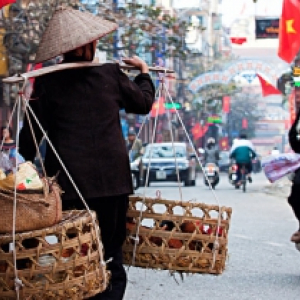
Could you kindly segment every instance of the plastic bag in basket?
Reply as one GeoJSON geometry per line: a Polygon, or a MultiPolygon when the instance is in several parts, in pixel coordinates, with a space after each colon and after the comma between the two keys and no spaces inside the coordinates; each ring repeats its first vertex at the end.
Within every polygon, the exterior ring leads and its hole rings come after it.
{"type": "Polygon", "coordinates": [[[7,153],[1,152],[0,153],[0,167],[4,172],[11,171],[13,168],[13,164],[11,160],[9,159],[9,155],[7,153]]]}
{"type": "Polygon", "coordinates": [[[25,162],[25,159],[18,153],[17,152],[16,148],[13,148],[9,150],[9,159],[11,162],[13,167],[16,167],[17,163],[18,165],[25,162]]]}
{"type": "Polygon", "coordinates": [[[17,189],[20,190],[42,190],[43,188],[43,183],[39,176],[37,171],[31,162],[26,162],[19,165],[19,168],[17,172],[16,179],[17,189]]]}

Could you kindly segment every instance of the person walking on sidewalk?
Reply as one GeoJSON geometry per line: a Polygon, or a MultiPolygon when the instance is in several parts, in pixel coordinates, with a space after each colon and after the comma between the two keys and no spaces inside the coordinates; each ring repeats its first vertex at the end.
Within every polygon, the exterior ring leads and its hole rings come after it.
{"type": "MultiPolygon", "coordinates": [[[[297,231],[291,236],[291,241],[296,243],[300,243],[300,203],[299,199],[300,191],[300,169],[298,169],[295,173],[295,175],[292,182],[291,192],[288,198],[288,201],[294,212],[295,216],[299,222],[299,226],[297,231]]],[[[291,147],[294,152],[300,154],[300,111],[299,111],[296,119],[289,131],[289,142],[291,147]]]]}

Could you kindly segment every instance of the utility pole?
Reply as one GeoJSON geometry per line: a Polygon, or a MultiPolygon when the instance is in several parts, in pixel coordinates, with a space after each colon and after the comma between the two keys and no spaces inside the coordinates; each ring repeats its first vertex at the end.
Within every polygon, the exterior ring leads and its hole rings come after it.
{"type": "Polygon", "coordinates": [[[208,8],[207,30],[207,39],[209,46],[209,51],[208,49],[209,57],[213,57],[215,53],[214,52],[215,49],[212,47],[218,42],[216,36],[217,38],[216,32],[214,29],[214,16],[218,17],[218,0],[210,0],[208,3],[209,7],[208,8]]]}
{"type": "MultiPolygon", "coordinates": [[[[118,59],[118,54],[117,47],[119,34],[118,29],[114,32],[113,39],[113,57],[114,59],[118,59]]],[[[113,0],[113,11],[116,12],[117,12],[118,8],[118,0],[113,0]]]]}

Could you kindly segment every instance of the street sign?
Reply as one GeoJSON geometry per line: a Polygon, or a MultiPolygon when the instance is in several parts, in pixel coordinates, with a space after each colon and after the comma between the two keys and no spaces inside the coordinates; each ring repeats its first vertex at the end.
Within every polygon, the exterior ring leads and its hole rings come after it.
{"type": "Polygon", "coordinates": [[[234,138],[239,136],[239,132],[237,131],[232,131],[231,134],[232,137],[234,138]]]}
{"type": "Polygon", "coordinates": [[[220,116],[209,116],[207,120],[208,123],[213,124],[221,124],[222,122],[222,120],[220,116]]]}
{"type": "Polygon", "coordinates": [[[165,108],[168,109],[181,109],[182,107],[183,106],[179,103],[165,103],[165,108]]]}
{"type": "Polygon", "coordinates": [[[297,77],[300,76],[300,68],[298,67],[293,67],[293,76],[297,77]]]}
{"type": "Polygon", "coordinates": [[[294,85],[296,87],[300,87],[300,77],[293,77],[294,85]]]}

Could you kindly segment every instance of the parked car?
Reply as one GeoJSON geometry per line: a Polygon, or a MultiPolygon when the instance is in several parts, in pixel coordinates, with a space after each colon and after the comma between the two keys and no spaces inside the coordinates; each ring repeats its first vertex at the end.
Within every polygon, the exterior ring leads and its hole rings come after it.
{"type": "Polygon", "coordinates": [[[149,175],[148,186],[152,182],[174,181],[178,181],[178,178],[176,170],[176,162],[178,167],[180,181],[184,182],[185,186],[195,186],[196,182],[196,159],[194,154],[189,154],[186,143],[174,143],[174,149],[173,145],[170,141],[169,143],[159,143],[149,144],[146,146],[144,155],[142,156],[143,174],[144,182],[146,182],[147,170],[149,166],[149,175]],[[176,155],[176,160],[175,158],[174,151],[176,155]]]}
{"type": "Polygon", "coordinates": [[[228,151],[220,151],[219,155],[220,159],[218,163],[220,171],[221,172],[228,172],[231,163],[230,158],[230,152],[228,151]]]}

